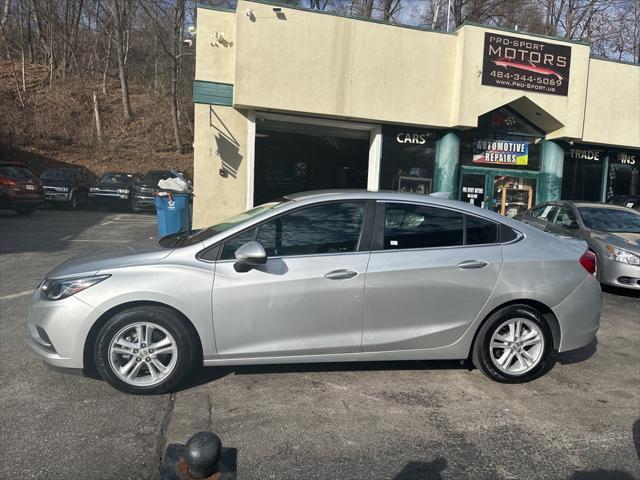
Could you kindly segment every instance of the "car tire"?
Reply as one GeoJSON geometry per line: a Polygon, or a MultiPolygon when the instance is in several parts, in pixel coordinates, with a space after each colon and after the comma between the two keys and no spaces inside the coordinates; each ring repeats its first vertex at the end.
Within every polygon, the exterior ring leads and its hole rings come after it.
{"type": "Polygon", "coordinates": [[[15,208],[14,210],[18,215],[23,216],[27,216],[33,214],[35,211],[35,209],[31,207],[18,207],[20,208],[15,208]]]}
{"type": "Polygon", "coordinates": [[[101,377],[116,389],[129,394],[161,394],[171,391],[180,384],[191,370],[196,358],[197,342],[178,313],[170,309],[157,306],[138,306],[117,313],[104,324],[97,335],[94,350],[94,359],[96,368],[101,377]],[[153,344],[158,351],[154,351],[153,344]]]}
{"type": "Polygon", "coordinates": [[[534,379],[547,372],[552,362],[552,336],[548,325],[541,313],[527,305],[515,304],[500,309],[491,315],[483,324],[478,332],[473,346],[472,357],[473,364],[487,376],[493,380],[502,383],[523,383],[534,379]]]}

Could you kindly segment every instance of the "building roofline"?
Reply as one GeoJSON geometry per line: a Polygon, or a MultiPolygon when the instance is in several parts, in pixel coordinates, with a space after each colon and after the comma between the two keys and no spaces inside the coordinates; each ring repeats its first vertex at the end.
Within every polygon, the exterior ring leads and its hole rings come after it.
{"type": "Polygon", "coordinates": [[[500,26],[495,26],[468,21],[466,21],[456,28],[456,32],[464,26],[469,26],[487,29],[502,31],[515,34],[547,39],[564,43],[568,43],[586,46],[590,46],[590,43],[585,41],[569,39],[561,37],[542,34],[529,32],[524,30],[518,30],[500,26]]]}
{"type": "Polygon", "coordinates": [[[609,58],[597,55],[592,55],[591,54],[590,59],[592,59],[616,63],[638,67],[640,67],[640,63],[609,58]]]}

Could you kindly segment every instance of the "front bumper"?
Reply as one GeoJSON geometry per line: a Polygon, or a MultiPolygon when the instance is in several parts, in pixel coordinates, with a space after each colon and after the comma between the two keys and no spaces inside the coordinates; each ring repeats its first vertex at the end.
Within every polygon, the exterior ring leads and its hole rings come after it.
{"type": "Polygon", "coordinates": [[[140,210],[144,209],[155,210],[155,196],[148,196],[134,195],[132,201],[132,207],[135,209],[140,209],[140,210]]]}
{"type": "Polygon", "coordinates": [[[29,331],[26,342],[47,364],[60,368],[81,369],[83,364],[84,345],[90,329],[99,316],[101,312],[74,296],[58,301],[50,301],[41,299],[38,289],[32,295],[32,301],[29,313],[28,325],[29,331]]]}
{"type": "Polygon", "coordinates": [[[45,192],[45,200],[47,201],[62,202],[69,202],[71,198],[71,194],[68,192],[45,192]]]}
{"type": "Polygon", "coordinates": [[[588,275],[582,283],[558,305],[552,309],[559,323],[561,337],[558,351],[563,352],[580,348],[587,345],[593,341],[599,328],[602,305],[602,294],[599,283],[592,275],[588,275]]]}
{"type": "Polygon", "coordinates": [[[599,266],[598,277],[601,283],[613,286],[638,290],[640,290],[640,266],[636,266],[607,259],[604,259],[599,266]]]}

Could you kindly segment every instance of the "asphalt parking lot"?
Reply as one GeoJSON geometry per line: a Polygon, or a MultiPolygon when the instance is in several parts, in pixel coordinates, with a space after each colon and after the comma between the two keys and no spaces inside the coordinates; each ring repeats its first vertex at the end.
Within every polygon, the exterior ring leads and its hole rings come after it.
{"type": "Polygon", "coordinates": [[[295,365],[202,369],[181,390],[167,396],[139,397],[122,394],[97,379],[61,374],[47,369],[24,343],[29,295],[47,271],[67,258],[95,249],[152,236],[155,232],[154,216],[101,212],[42,210],[29,217],[19,217],[8,211],[0,211],[0,478],[51,479],[93,478],[98,479],[156,478],[166,443],[183,442],[198,429],[218,432],[236,462],[239,479],[375,478],[387,479],[520,479],[626,480],[640,478],[640,297],[616,291],[604,293],[605,305],[597,344],[559,356],[553,369],[544,377],[525,385],[501,385],[457,362],[415,362],[295,365]]]}

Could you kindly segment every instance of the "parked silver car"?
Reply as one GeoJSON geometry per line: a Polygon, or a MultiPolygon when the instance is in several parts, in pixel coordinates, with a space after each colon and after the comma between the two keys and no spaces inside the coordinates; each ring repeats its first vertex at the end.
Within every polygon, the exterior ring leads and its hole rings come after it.
{"type": "Polygon", "coordinates": [[[585,241],[597,258],[597,278],[601,283],[618,287],[640,290],[640,212],[624,207],[606,204],[570,201],[560,201],[541,204],[523,214],[519,219],[524,222],[548,232],[567,237],[574,237],[585,241]]]}
{"type": "Polygon", "coordinates": [[[165,393],[179,384],[197,361],[207,366],[278,363],[470,358],[488,377],[501,382],[524,382],[544,373],[551,363],[551,353],[579,348],[592,342],[599,326],[602,293],[593,275],[595,260],[583,241],[560,239],[514,220],[456,201],[410,194],[337,191],[297,194],[253,209],[208,228],[164,237],[158,244],[142,247],[127,246],[122,252],[72,259],[50,272],[32,295],[28,343],[49,364],[64,368],[96,367],[101,376],[116,388],[131,393],[165,393]]]}

